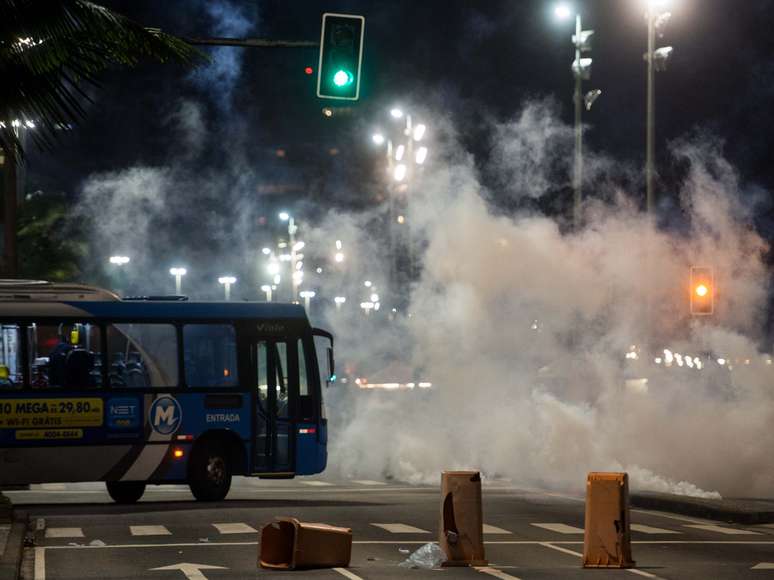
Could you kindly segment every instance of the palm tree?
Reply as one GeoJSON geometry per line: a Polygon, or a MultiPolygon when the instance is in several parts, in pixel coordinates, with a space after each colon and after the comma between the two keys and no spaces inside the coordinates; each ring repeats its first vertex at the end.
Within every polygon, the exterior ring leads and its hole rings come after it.
{"type": "Polygon", "coordinates": [[[16,164],[24,159],[24,152],[18,132],[27,124],[34,125],[35,130],[30,132],[33,140],[42,148],[52,148],[61,129],[79,124],[86,114],[85,104],[89,101],[84,85],[98,86],[99,75],[111,66],[133,67],[144,61],[191,63],[203,55],[184,41],[155,29],[149,29],[126,17],[88,0],[0,0],[0,147],[3,153],[6,192],[4,205],[5,245],[4,268],[6,276],[16,276],[16,164]]]}

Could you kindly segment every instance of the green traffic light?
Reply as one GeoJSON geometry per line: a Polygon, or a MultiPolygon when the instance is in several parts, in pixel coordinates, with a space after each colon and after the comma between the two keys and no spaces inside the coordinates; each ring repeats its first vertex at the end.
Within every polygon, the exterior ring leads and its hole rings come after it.
{"type": "Polygon", "coordinates": [[[354,76],[350,72],[343,69],[339,69],[333,76],[333,81],[334,85],[341,88],[352,84],[354,80],[354,76]]]}

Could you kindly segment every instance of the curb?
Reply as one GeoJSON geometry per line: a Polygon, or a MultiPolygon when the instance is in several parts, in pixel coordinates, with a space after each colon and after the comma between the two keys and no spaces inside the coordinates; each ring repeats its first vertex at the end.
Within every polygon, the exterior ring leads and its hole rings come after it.
{"type": "Polygon", "coordinates": [[[649,493],[639,493],[630,495],[630,507],[669,512],[699,518],[708,519],[743,525],[750,525],[774,523],[774,501],[738,500],[714,500],[667,494],[649,493]]]}

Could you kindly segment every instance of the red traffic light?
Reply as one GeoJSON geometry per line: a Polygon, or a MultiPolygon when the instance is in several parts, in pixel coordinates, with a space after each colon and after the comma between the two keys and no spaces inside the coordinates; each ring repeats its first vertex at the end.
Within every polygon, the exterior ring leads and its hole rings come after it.
{"type": "Polygon", "coordinates": [[[304,70],[305,74],[308,75],[312,75],[314,71],[314,70],[311,66],[307,66],[304,70]]]}

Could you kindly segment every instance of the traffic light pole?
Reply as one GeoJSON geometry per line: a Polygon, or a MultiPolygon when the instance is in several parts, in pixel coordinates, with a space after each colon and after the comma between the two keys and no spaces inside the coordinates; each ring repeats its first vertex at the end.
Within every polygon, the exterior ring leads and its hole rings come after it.
{"type": "Polygon", "coordinates": [[[578,70],[575,76],[575,91],[574,95],[575,115],[575,149],[573,189],[574,190],[573,219],[574,226],[576,231],[580,229],[582,194],[582,179],[583,163],[582,140],[582,108],[583,104],[582,83],[581,56],[581,37],[582,31],[581,14],[576,14],[576,41],[575,61],[577,64],[578,70]]]}
{"type": "Polygon", "coordinates": [[[228,46],[245,47],[268,48],[315,48],[320,46],[320,43],[315,41],[297,41],[275,40],[252,38],[239,39],[235,38],[183,38],[184,41],[191,45],[208,46],[228,46]]]}

